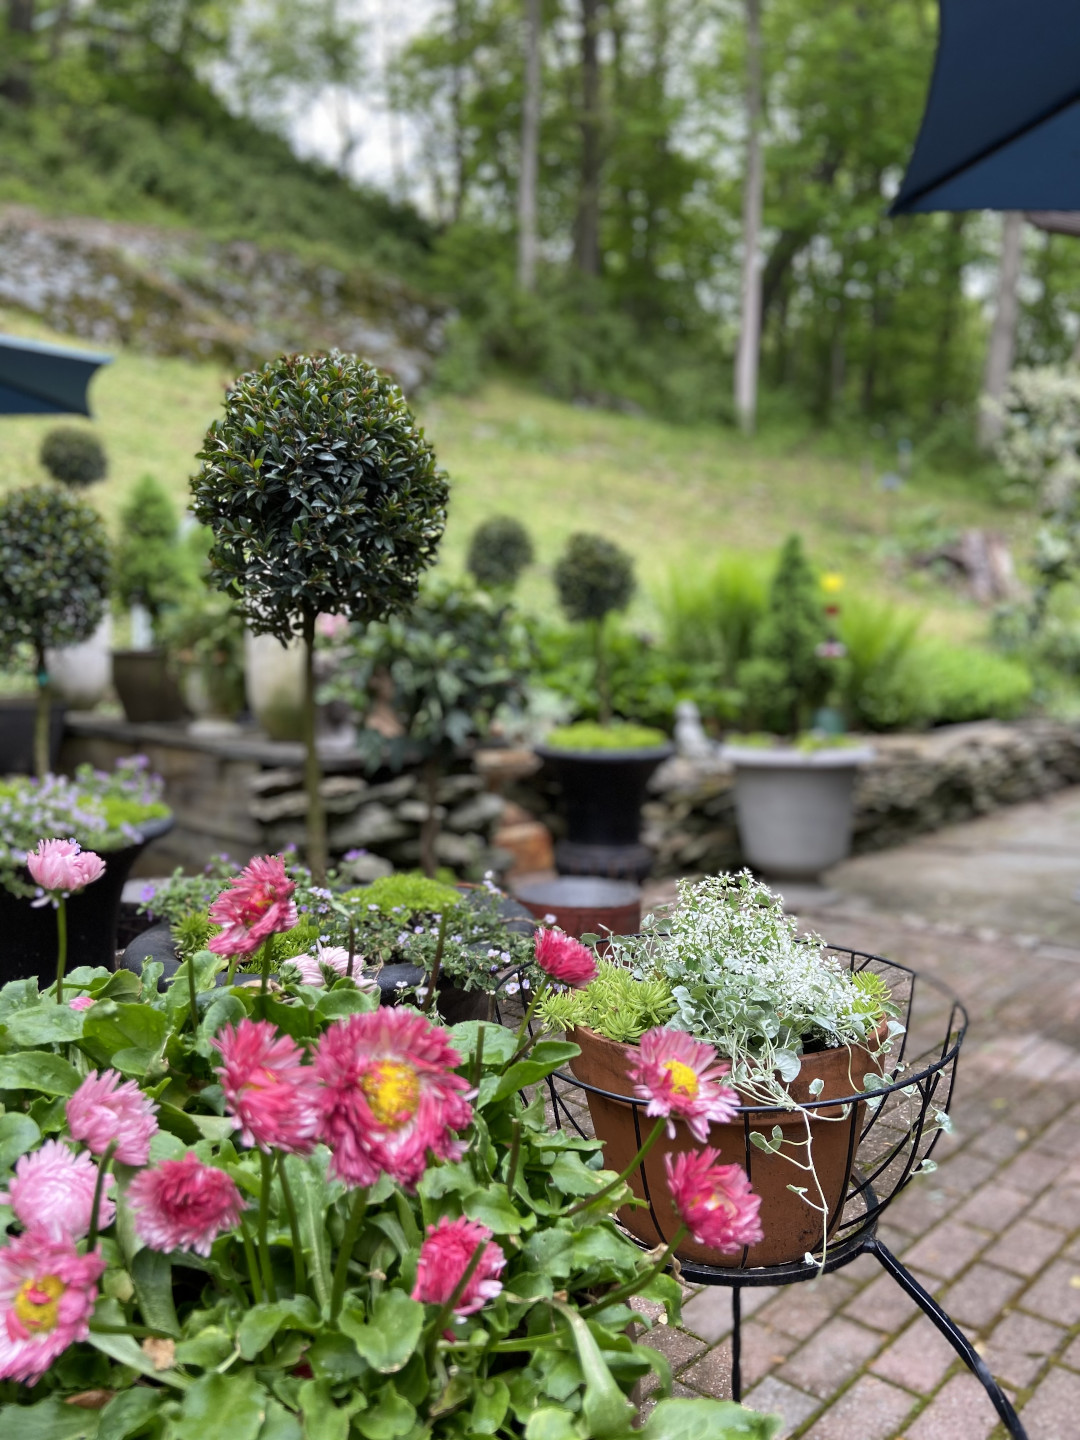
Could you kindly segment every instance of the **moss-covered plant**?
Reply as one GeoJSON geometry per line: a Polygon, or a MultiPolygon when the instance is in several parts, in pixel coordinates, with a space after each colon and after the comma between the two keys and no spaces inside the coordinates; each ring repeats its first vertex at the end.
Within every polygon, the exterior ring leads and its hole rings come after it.
{"type": "Polygon", "coordinates": [[[465,750],[487,736],[499,707],[523,699],[531,658],[524,629],[511,608],[470,587],[438,580],[427,587],[410,612],[354,634],[342,650],[338,674],[322,693],[326,698],[345,700],[360,717],[367,713],[376,676],[388,676],[393,686],[393,705],[404,731],[399,741],[388,741],[382,733],[369,729],[361,731],[360,743],[366,747],[373,769],[387,761],[400,765],[407,756],[421,762],[427,812],[421,828],[421,865],[428,876],[436,874],[439,814],[436,802],[439,781],[465,750]]]}
{"type": "Polygon", "coordinates": [[[512,590],[524,570],[534,560],[534,548],[528,531],[520,521],[510,516],[494,516],[478,525],[471,538],[466,560],[467,569],[479,587],[494,590],[512,590]]]}
{"type": "Polygon", "coordinates": [[[554,576],[559,602],[568,619],[590,627],[593,637],[595,661],[595,679],[600,722],[606,725],[611,719],[612,710],[604,641],[604,624],[610,614],[624,610],[632,597],[636,585],[632,558],[615,544],[601,536],[580,533],[571,536],[564,552],[555,567],[554,576]]]}
{"type": "Polygon", "coordinates": [[[808,727],[816,710],[823,703],[835,678],[833,663],[819,651],[828,641],[827,621],[816,578],[798,535],[791,535],[782,548],[770,587],[766,611],[753,634],[751,658],[739,666],[737,676],[752,724],[791,736],[808,727]]]}
{"type": "Polygon", "coordinates": [[[238,379],[226,397],[224,415],[210,427],[198,456],[203,465],[192,481],[193,513],[214,532],[209,564],[212,583],[236,599],[252,631],[272,634],[285,644],[295,633],[303,636],[306,651],[304,716],[309,862],[316,876],[324,875],[327,863],[326,819],[319,791],[320,772],[315,745],[315,688],[313,658],[316,618],[321,612],[345,614],[362,626],[401,612],[415,601],[422,572],[433,562],[445,524],[449,483],[398,387],[356,356],[284,356],[238,379]]]}
{"type": "Polygon", "coordinates": [[[57,480],[74,488],[82,488],[102,480],[107,473],[107,459],[105,450],[97,436],[87,429],[74,426],[58,426],[48,431],[42,440],[39,457],[44,468],[57,480]]]}
{"type": "Polygon", "coordinates": [[[125,607],[140,605],[146,610],[155,631],[164,613],[179,604],[190,581],[187,559],[179,543],[179,525],[175,508],[166,490],[153,476],[144,475],[130,490],[120,515],[120,539],[117,547],[114,578],[114,592],[125,607]]]}
{"type": "Polygon", "coordinates": [[[104,612],[109,576],[109,550],[103,521],[92,507],[50,484],[15,490],[0,499],[0,663],[7,664],[30,652],[37,676],[37,706],[33,763],[38,777],[44,777],[49,767],[49,705],[45,650],[78,643],[91,637],[104,612]]]}
{"type": "Polygon", "coordinates": [[[558,727],[547,734],[544,741],[550,747],[572,751],[619,751],[652,748],[667,743],[667,736],[661,730],[628,722],[613,721],[606,725],[585,721],[558,727]]]}

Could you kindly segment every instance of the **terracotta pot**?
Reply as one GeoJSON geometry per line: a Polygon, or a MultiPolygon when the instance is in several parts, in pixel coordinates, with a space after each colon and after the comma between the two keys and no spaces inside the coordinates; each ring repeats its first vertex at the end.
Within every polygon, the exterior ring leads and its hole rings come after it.
{"type": "Polygon", "coordinates": [[[556,923],[568,934],[577,938],[587,933],[622,935],[637,934],[641,921],[641,889],[634,883],[587,876],[560,876],[554,879],[524,883],[515,888],[515,896],[533,915],[542,920],[546,914],[554,914],[556,923]]]}
{"type": "MultiPolygon", "coordinates": [[[[824,1108],[813,1112],[772,1110],[710,1127],[708,1143],[721,1151],[721,1162],[742,1164],[761,1202],[762,1243],[736,1254],[723,1254],[685,1239],[677,1252],[680,1258],[720,1267],[770,1266],[801,1260],[805,1253],[821,1248],[823,1216],[786,1187],[805,1184],[813,1195],[813,1179],[791,1162],[804,1159],[808,1115],[814,1164],[829,1210],[829,1234],[838,1224],[865,1111],[864,1101],[853,1105],[824,1108]],[[774,1126],[779,1126],[785,1137],[778,1154],[766,1154],[749,1141],[749,1131],[756,1130],[770,1138],[774,1126]]],[[[618,1213],[623,1226],[649,1246],[665,1243],[679,1226],[667,1186],[663,1158],[666,1153],[696,1152],[702,1148],[683,1124],[676,1122],[674,1140],[663,1134],[643,1164],[651,1207],[626,1207],[618,1213]]],[[[870,1049],[857,1045],[804,1054],[801,1072],[788,1088],[796,1102],[820,1102],[861,1092],[864,1074],[881,1069],[870,1049]],[[816,1078],[824,1081],[822,1091],[812,1098],[809,1087],[816,1078]]],[[[622,1172],[630,1163],[654,1124],[641,1103],[636,1112],[629,1102],[586,1091],[595,1133],[603,1142],[606,1168],[622,1172]]],[[[574,1075],[584,1083],[614,1095],[631,1097],[634,1089],[626,1070],[635,1048],[609,1040],[584,1027],[567,1035],[583,1052],[569,1064],[574,1075]]],[[[637,1197],[646,1198],[639,1166],[630,1182],[637,1197]]]]}

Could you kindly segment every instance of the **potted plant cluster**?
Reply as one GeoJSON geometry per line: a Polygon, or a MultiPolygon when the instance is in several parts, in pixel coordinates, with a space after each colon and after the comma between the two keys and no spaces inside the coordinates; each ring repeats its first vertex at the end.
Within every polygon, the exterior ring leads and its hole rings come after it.
{"type": "Polygon", "coordinates": [[[56,955],[56,919],[52,908],[42,902],[41,885],[27,869],[27,858],[42,835],[66,836],[104,859],[104,874],[71,899],[66,916],[68,955],[74,964],[113,965],[122,889],[138,856],[149,843],[172,828],[172,814],[162,800],[162,781],[148,772],[145,756],[119,762],[111,774],[81,765],[74,778],[50,774],[40,780],[17,777],[0,780],[0,921],[5,937],[0,966],[0,979],[50,976],[56,955]]]}
{"type": "MultiPolygon", "coordinates": [[[[318,986],[269,976],[269,941],[298,922],[294,892],[280,857],[259,857],[213,903],[219,931],[161,990],[153,963],[141,975],[77,966],[61,991],[18,980],[0,991],[6,1030],[0,1073],[7,1235],[0,1247],[0,1423],[14,1435],[222,1440],[462,1440],[486,1434],[531,1440],[690,1440],[770,1440],[780,1423],[724,1401],[663,1398],[671,1377],[663,1354],[630,1338],[631,1297],[644,1295],[677,1319],[680,1291],[663,1255],[647,1255],[611,1223],[609,1209],[627,1198],[622,1178],[601,1169],[598,1144],[549,1128],[542,1107],[521,1094],[576,1054],[576,1046],[473,1021],[448,1029],[411,1007],[385,1009],[347,974],[318,986]],[[643,1424],[629,1393],[650,1374],[660,1379],[660,1399],[643,1424]],[[215,983],[252,956],[261,964],[257,983],[215,983]]],[[[734,1202],[743,1228],[754,1226],[755,1199],[714,1166],[679,1191],[684,1229],[714,1235],[720,1209],[734,1202]]],[[[538,967],[561,983],[578,961],[545,939],[536,946],[538,967]]]]}
{"type": "Polygon", "coordinates": [[[447,480],[398,387],[358,358],[335,353],[329,356],[286,356],[237,379],[226,397],[224,415],[210,427],[198,456],[202,467],[192,481],[193,512],[212,532],[210,582],[235,599],[250,629],[285,644],[296,634],[302,638],[305,659],[303,725],[306,760],[308,862],[317,880],[325,876],[329,856],[316,741],[315,635],[319,613],[343,614],[359,624],[382,620],[407,608],[416,599],[421,573],[432,563],[446,522],[447,480]]]}
{"type": "Polygon", "coordinates": [[[850,852],[854,781],[857,767],[873,758],[872,748],[846,737],[811,733],[810,723],[836,682],[836,662],[843,652],[831,637],[816,578],[798,536],[790,536],[783,548],[770,586],[765,614],[754,631],[751,656],[739,666],[737,678],[749,713],[767,734],[736,738],[724,746],[722,754],[734,767],[737,822],[743,854],[752,866],[771,878],[812,881],[850,852]]]}
{"type": "Polygon", "coordinates": [[[189,561],[181,545],[178,520],[173,503],[162,485],[148,474],[134,484],[120,515],[120,541],[117,549],[113,587],[118,601],[130,611],[130,648],[113,652],[113,681],[128,720],[137,723],[174,722],[188,717],[168,649],[162,644],[162,621],[183,599],[192,582],[189,561]]]}
{"type": "Polygon", "coordinates": [[[653,854],[640,842],[641,808],[649,776],[674,750],[663,732],[612,717],[604,628],[609,616],[627,607],[635,587],[632,558],[599,535],[572,535],[554,573],[560,604],[569,620],[590,628],[593,639],[598,722],[583,722],[553,729],[536,751],[560,782],[567,832],[555,849],[559,871],[588,875],[642,878],[649,868],[653,854]]]}
{"type": "Polygon", "coordinates": [[[92,506],[57,486],[45,484],[11,491],[0,500],[0,663],[9,664],[25,656],[34,667],[37,695],[29,708],[10,701],[0,706],[5,725],[3,770],[28,769],[41,778],[49,772],[58,750],[62,724],[62,710],[52,704],[46,653],[90,639],[104,616],[109,576],[109,552],[104,524],[92,506]],[[33,765],[27,765],[26,749],[31,751],[33,765]]]}
{"type": "MultiPolygon", "coordinates": [[[[857,1098],[883,1084],[894,1039],[902,1030],[886,985],[875,972],[846,970],[815,936],[799,937],[779,898],[745,873],[680,882],[678,900],[668,916],[646,916],[640,936],[610,939],[591,985],[544,997],[539,1011],[548,1029],[565,1032],[581,1049],[570,1068],[589,1087],[588,1104],[610,1168],[626,1172],[640,1199],[644,1193],[636,1154],[645,1137],[643,1168],[658,1216],[670,1219],[668,1167],[678,1155],[698,1155],[705,1143],[745,1170],[759,1199],[762,1234],[734,1256],[688,1241],[678,1253],[714,1265],[770,1265],[801,1261],[809,1252],[824,1260],[830,1235],[840,1217],[865,1100],[857,1098]],[[630,1101],[649,1099],[649,1076],[663,1068],[669,1110],[657,1109],[651,1098],[645,1115],[658,1118],[651,1132],[630,1101]]],[[[652,1246],[661,1240],[648,1208],[626,1208],[619,1216],[631,1232],[652,1246]]]]}
{"type": "Polygon", "coordinates": [[[501,707],[522,704],[531,658],[525,632],[512,607],[475,588],[438,580],[425,588],[414,605],[406,612],[370,627],[355,627],[344,643],[336,643],[334,677],[321,691],[322,698],[345,702],[361,724],[357,741],[374,771],[387,764],[398,769],[406,758],[420,765],[424,813],[418,858],[425,875],[434,876],[441,861],[459,858],[440,852],[440,808],[437,803],[440,781],[490,736],[492,724],[501,707]],[[394,738],[365,724],[376,690],[384,693],[401,732],[394,738]]]}

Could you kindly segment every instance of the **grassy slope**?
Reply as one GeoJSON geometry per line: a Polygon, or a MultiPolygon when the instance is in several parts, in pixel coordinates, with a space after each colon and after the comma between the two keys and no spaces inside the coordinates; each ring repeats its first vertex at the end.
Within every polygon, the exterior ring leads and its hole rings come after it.
{"type": "MultiPolygon", "coordinates": [[[[961,478],[917,477],[899,494],[884,494],[874,478],[882,467],[863,454],[835,457],[813,443],[768,435],[751,442],[720,428],[678,428],[653,420],[584,410],[509,386],[492,384],[476,397],[433,399],[422,407],[422,417],[454,484],[443,563],[459,570],[469,533],[478,520],[497,512],[519,515],[533,531],[540,562],[527,577],[521,597],[535,609],[551,608],[549,571],[567,535],[578,529],[602,530],[636,555],[644,592],[661,585],[672,567],[697,563],[728,547],[766,554],[791,530],[802,531],[818,564],[845,573],[852,592],[873,591],[926,608],[928,629],[958,637],[981,633],[986,615],[939,585],[919,585],[920,577],[890,578],[882,564],[882,545],[904,517],[934,503],[948,522],[989,525],[1019,536],[1019,518],[966,492],[961,478]]],[[[216,414],[227,375],[215,367],[121,352],[93,383],[91,393],[98,424],[111,458],[111,476],[93,495],[111,522],[130,484],[145,471],[157,475],[183,505],[194,454],[207,424],[216,414]]],[[[40,477],[36,451],[49,420],[0,417],[0,489],[40,477]]],[[[16,313],[0,309],[0,329],[63,341],[16,313]]],[[[647,593],[635,601],[634,619],[654,619],[647,593]]]]}

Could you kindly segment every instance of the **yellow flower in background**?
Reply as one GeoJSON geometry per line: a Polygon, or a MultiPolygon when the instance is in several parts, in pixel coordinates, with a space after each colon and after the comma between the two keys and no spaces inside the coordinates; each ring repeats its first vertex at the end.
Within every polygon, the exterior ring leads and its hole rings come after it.
{"type": "Polygon", "coordinates": [[[822,577],[821,582],[822,588],[827,595],[834,595],[838,593],[843,589],[844,583],[844,578],[839,572],[827,572],[822,577]]]}

